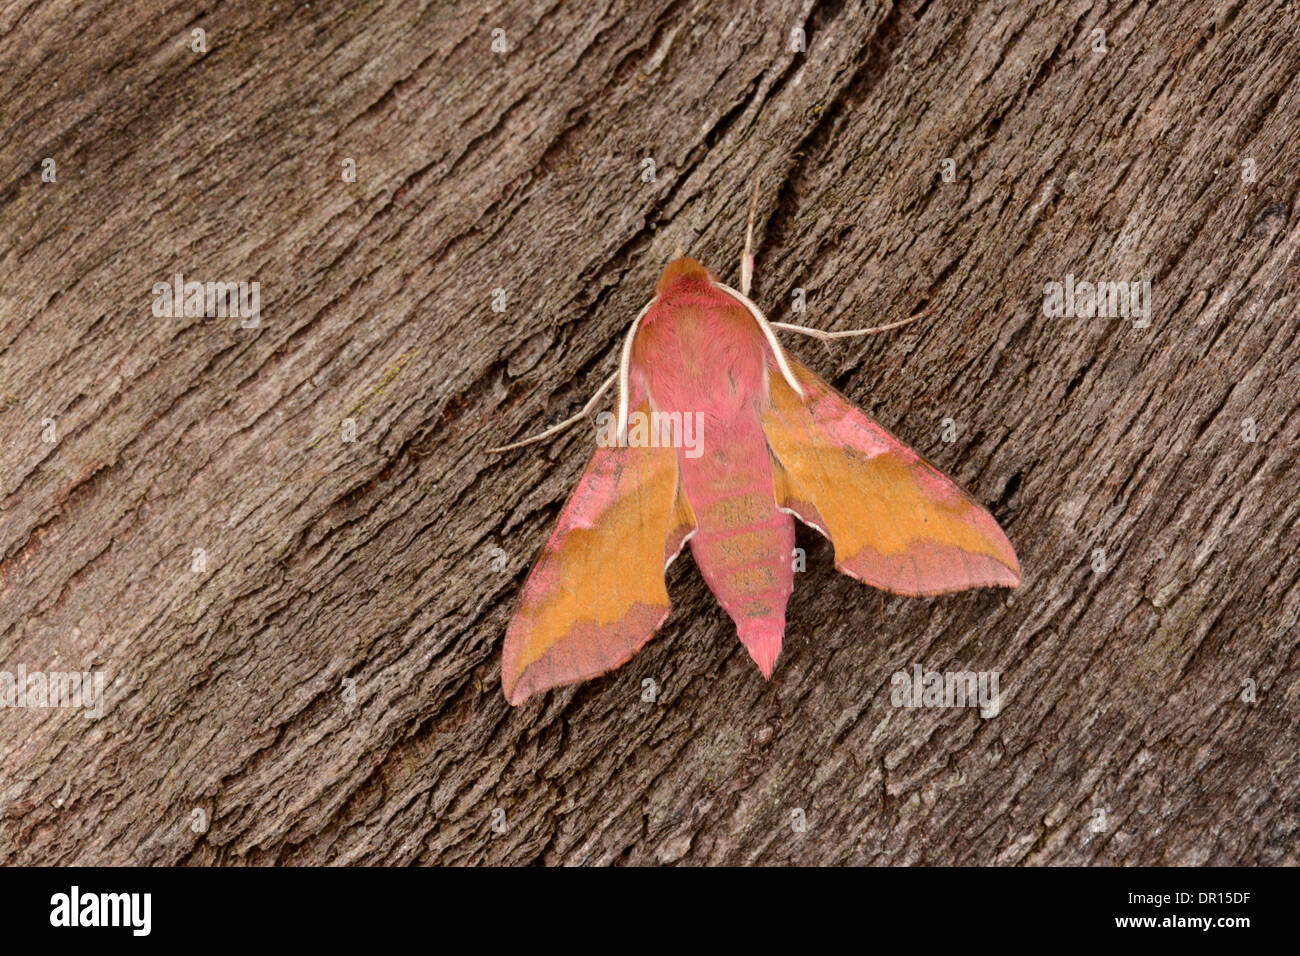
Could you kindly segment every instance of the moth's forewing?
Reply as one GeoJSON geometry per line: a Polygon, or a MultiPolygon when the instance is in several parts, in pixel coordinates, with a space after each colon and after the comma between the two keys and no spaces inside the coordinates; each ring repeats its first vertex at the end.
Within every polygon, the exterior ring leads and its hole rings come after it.
{"type": "Polygon", "coordinates": [[[764,430],[777,463],[777,501],[832,540],[838,569],[870,585],[901,595],[936,595],[975,587],[1019,585],[1021,571],[1013,548],[994,518],[955,484],[787,353],[805,395],[802,400],[778,375],[771,375],[771,405],[763,414],[764,430]]]}

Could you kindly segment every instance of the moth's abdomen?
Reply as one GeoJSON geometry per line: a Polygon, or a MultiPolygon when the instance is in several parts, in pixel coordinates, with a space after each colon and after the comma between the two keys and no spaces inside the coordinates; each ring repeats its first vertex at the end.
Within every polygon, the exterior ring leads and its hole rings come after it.
{"type": "Polygon", "coordinates": [[[775,506],[770,459],[757,416],[740,415],[728,422],[714,422],[703,436],[703,453],[697,459],[680,458],[682,483],[695,515],[697,529],[690,543],[695,561],[712,592],[736,624],[739,636],[766,677],[770,675],[781,646],[786,606],[793,587],[792,557],[794,534],[793,519],[775,506]]]}

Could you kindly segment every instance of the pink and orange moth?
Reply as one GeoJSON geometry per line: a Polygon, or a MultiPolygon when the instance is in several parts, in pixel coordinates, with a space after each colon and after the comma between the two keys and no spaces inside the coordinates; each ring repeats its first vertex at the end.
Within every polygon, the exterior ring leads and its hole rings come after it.
{"type": "Polygon", "coordinates": [[[575,417],[502,451],[545,438],[585,416],[616,380],[616,439],[597,448],[561,513],[558,524],[524,586],[518,608],[508,626],[502,662],[503,694],[516,706],[535,693],[604,674],[626,663],[665,622],[671,607],[665,584],[665,570],[689,541],[698,571],[736,626],[740,640],[767,679],[782,648],[786,606],[793,589],[794,517],[831,540],[838,571],[890,593],[920,597],[989,586],[1016,587],[1021,579],[1016,554],[995,519],[954,483],[832,388],[779,345],[776,328],[826,339],[879,332],[907,323],[836,333],[768,321],[748,296],[753,267],[752,206],[739,290],[723,285],[693,258],[678,258],[665,268],[650,302],[634,319],[623,344],[619,368],[575,417]],[[692,416],[701,428],[693,453],[660,442],[628,440],[629,419],[653,420],[657,413],[669,423],[692,416]]]}

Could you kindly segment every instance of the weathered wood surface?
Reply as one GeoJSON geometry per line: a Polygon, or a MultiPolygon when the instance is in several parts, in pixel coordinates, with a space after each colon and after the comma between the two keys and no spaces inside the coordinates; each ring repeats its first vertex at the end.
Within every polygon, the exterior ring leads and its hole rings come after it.
{"type": "Polygon", "coordinates": [[[30,2],[0,9],[0,670],[102,669],[108,680],[101,720],[67,709],[0,709],[0,861],[7,863],[1297,863],[1300,562],[1300,338],[1297,334],[1300,18],[1294,4],[923,3],[268,3],[30,2]],[[775,318],[841,329],[937,308],[926,323],[871,341],[790,344],[815,368],[989,505],[1016,544],[1025,572],[1021,589],[920,600],[882,596],[833,571],[829,546],[801,529],[809,560],[790,606],[786,651],[766,684],[686,558],[669,573],[675,612],[644,652],[616,674],[510,709],[499,692],[500,643],[518,589],[590,450],[592,429],[498,459],[481,451],[570,415],[614,366],[620,336],[678,243],[734,281],[750,181],[760,173],[756,296],[775,318]],[[1000,672],[1002,712],[891,707],[890,675],[915,666],[1000,672]],[[1152,324],[1043,316],[1043,285],[1066,278],[1152,280],[1152,324]],[[261,327],[226,318],[154,318],[151,287],[182,271],[188,278],[261,282],[261,327]],[[807,289],[808,312],[791,316],[794,288],[807,289]]]}

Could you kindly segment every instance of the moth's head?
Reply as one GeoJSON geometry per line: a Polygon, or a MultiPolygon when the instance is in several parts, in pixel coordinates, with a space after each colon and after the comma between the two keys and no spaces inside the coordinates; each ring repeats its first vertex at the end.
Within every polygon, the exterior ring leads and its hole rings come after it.
{"type": "Polygon", "coordinates": [[[667,266],[657,284],[655,291],[656,296],[663,296],[676,282],[687,281],[701,282],[706,284],[712,281],[712,277],[704,266],[693,258],[683,256],[676,259],[667,266]]]}

